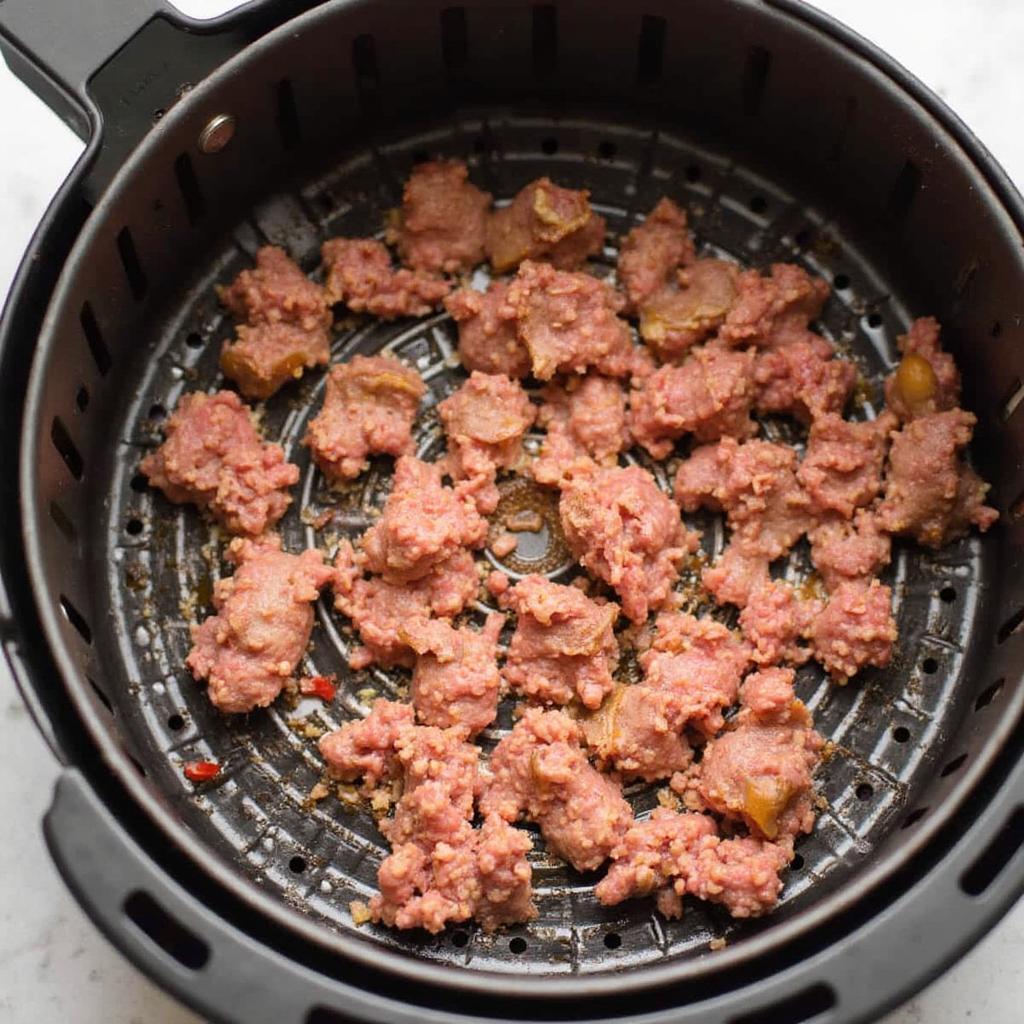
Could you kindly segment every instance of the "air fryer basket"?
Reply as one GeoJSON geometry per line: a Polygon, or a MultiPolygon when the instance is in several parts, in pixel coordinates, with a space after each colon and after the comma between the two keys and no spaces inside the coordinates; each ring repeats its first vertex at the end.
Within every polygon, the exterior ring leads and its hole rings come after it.
{"type": "MultiPolygon", "coordinates": [[[[5,491],[6,515],[21,517],[22,538],[3,537],[7,651],[44,729],[69,767],[46,827],[55,858],[86,906],[132,958],[174,991],[217,1018],[328,1023],[345,1015],[392,1020],[451,1014],[553,1019],[666,1013],[674,1019],[742,1022],[864,1019],[943,968],[1021,889],[1022,787],[1015,729],[1020,712],[1021,531],[1019,510],[1024,354],[1019,306],[1024,280],[1019,199],[959,123],[881,56],[802,7],[740,0],[622,3],[326,3],[254,42],[200,83],[207,67],[291,12],[269,3],[225,23],[198,27],[166,13],[146,25],[92,80],[90,100],[108,119],[41,231],[4,320],[5,483],[14,483],[16,424],[23,407],[19,495],[5,491]],[[808,667],[797,687],[837,750],[820,773],[825,806],[814,834],[802,842],[777,913],[744,925],[700,904],[668,923],[643,900],[603,909],[584,878],[539,851],[533,857],[540,918],[490,937],[465,926],[433,938],[352,923],[348,903],[371,894],[385,846],[368,814],[308,797],[322,770],[314,733],[364,711],[372,693],[394,694],[401,673],[349,673],[344,661],[351,637],[327,600],[321,603],[307,667],[343,681],[334,705],[280,703],[267,712],[231,719],[216,713],[184,668],[189,622],[204,616],[221,563],[207,524],[148,489],[137,468],[182,392],[218,388],[217,352],[232,327],[213,297],[268,242],[282,245],[312,272],[324,237],[378,233],[413,163],[435,153],[466,158],[475,180],[502,201],[541,173],[590,193],[611,228],[602,264],[614,265],[614,241],[665,193],[687,206],[700,245],[752,265],[796,260],[835,284],[820,328],[857,359],[877,398],[899,333],[913,315],[935,313],[965,375],[965,404],[980,417],[973,454],[1004,520],[992,533],[934,553],[898,546],[891,575],[901,635],[893,665],[838,689],[808,667]],[[222,776],[195,792],[180,764],[196,757],[220,761],[222,776]],[[227,114],[235,132],[223,149],[203,141],[203,128],[227,114]]],[[[280,528],[290,549],[360,533],[389,486],[383,461],[342,496],[327,494],[299,442],[322,394],[322,374],[311,374],[262,408],[262,427],[302,469],[299,498],[280,528]],[[333,509],[332,525],[316,532],[312,520],[333,509]]],[[[335,333],[333,360],[387,348],[421,370],[430,390],[416,441],[429,458],[442,444],[431,406],[457,386],[453,323],[441,315],[414,322],[346,321],[335,333]]],[[[9,0],[0,13],[9,59],[32,79],[32,63],[69,66],[24,4],[9,0]]],[[[123,24],[77,61],[80,73],[129,35],[123,24]]],[[[76,118],[76,79],[66,76],[58,98],[76,118]]],[[[638,811],[655,803],[653,786],[629,791],[638,811]]],[[[721,547],[721,526],[706,521],[706,545],[721,547]]],[[[796,578],[807,568],[799,553],[786,570],[796,578]]],[[[510,724],[507,707],[485,746],[510,724]]]]}

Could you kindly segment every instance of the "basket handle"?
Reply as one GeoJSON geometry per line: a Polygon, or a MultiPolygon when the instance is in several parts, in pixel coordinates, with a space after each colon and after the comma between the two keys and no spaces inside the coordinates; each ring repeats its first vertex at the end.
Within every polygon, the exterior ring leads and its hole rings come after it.
{"type": "Polygon", "coordinates": [[[104,181],[167,109],[193,85],[254,39],[322,0],[255,0],[217,19],[195,20],[183,15],[163,0],[0,0],[0,51],[14,74],[23,81],[83,139],[102,143],[100,158],[92,176],[104,181]]]}

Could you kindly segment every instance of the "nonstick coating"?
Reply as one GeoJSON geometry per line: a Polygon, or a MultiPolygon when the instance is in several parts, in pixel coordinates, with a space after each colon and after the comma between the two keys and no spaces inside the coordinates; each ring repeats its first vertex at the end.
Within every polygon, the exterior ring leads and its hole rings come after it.
{"type": "MultiPolygon", "coordinates": [[[[761,922],[742,924],[695,902],[680,922],[665,922],[645,900],[603,909],[592,896],[593,881],[534,851],[540,917],[490,937],[464,926],[435,938],[352,924],[348,903],[371,895],[385,846],[366,810],[347,811],[332,797],[315,804],[308,797],[322,770],[315,735],[365,710],[374,693],[395,694],[407,680],[400,672],[351,673],[344,665],[351,639],[343,619],[321,601],[306,668],[342,681],[335,705],[283,700],[266,712],[231,718],[216,713],[184,667],[189,624],[208,614],[212,583],[223,571],[218,535],[192,509],[175,507],[146,487],[138,461],[161,440],[162,423],[184,392],[221,387],[216,358],[233,325],[217,306],[213,285],[230,281],[263,243],[281,244],[312,273],[321,241],[333,235],[378,234],[414,162],[440,153],[467,159],[473,179],[502,202],[542,173],[569,187],[587,187],[611,231],[598,271],[611,272],[617,238],[664,194],[685,205],[701,248],[759,267],[776,260],[796,261],[835,285],[818,327],[863,370],[857,417],[873,417],[897,337],[912,317],[934,312],[947,320],[987,442],[1004,426],[991,395],[1005,388],[1005,371],[978,354],[972,270],[952,300],[943,292],[948,252],[921,250],[912,218],[913,257],[882,244],[891,223],[866,219],[852,198],[843,213],[787,189],[773,159],[742,159],[707,130],[640,105],[570,102],[563,91],[515,102],[468,103],[458,75],[444,113],[394,112],[368,146],[369,116],[385,109],[376,68],[388,64],[362,33],[350,45],[361,114],[326,144],[302,113],[313,94],[296,57],[306,48],[313,77],[325,47],[298,34],[272,73],[264,66],[242,101],[237,76],[222,83],[239,118],[238,152],[217,169],[187,151],[98,213],[110,229],[92,234],[94,263],[69,266],[62,287],[64,333],[54,332],[34,365],[28,503],[42,541],[38,587],[62,609],[60,640],[108,715],[104,722],[145,774],[141,784],[169,805],[184,826],[265,891],[331,929],[472,970],[561,974],[606,971],[704,956],[715,937],[739,945],[849,887],[880,849],[912,851],[915,832],[929,826],[963,770],[994,756],[985,741],[1016,679],[985,668],[1007,602],[1010,541],[972,537],[935,554],[897,543],[889,573],[901,637],[890,669],[864,673],[846,688],[829,685],[815,666],[800,670],[798,691],[835,747],[820,771],[821,813],[814,834],[800,842],[779,911],[761,922]],[[265,187],[238,190],[261,197],[246,216],[226,216],[209,197],[226,195],[224,174],[253,174],[251,150],[270,147],[276,139],[276,158],[260,171],[265,187]],[[225,767],[217,781],[194,793],[180,766],[193,758],[213,758],[225,767]],[[167,252],[183,215],[196,231],[178,255],[167,252]],[[315,152],[303,159],[304,132],[316,136],[315,152]]],[[[322,395],[323,374],[316,371],[260,407],[262,428],[303,470],[297,500],[280,528],[290,550],[359,534],[387,494],[388,463],[381,460],[351,490],[330,496],[299,443],[322,395]],[[312,521],[333,509],[332,525],[317,533],[312,521]]],[[[417,321],[338,320],[332,362],[359,352],[393,351],[422,372],[430,388],[416,435],[420,451],[434,458],[442,447],[432,407],[463,379],[453,362],[454,326],[444,314],[417,321]]],[[[767,74],[761,47],[743,42],[738,60],[742,109],[756,118],[767,74]]],[[[921,187],[918,165],[897,161],[887,217],[906,217],[921,187]]],[[[1020,445],[1018,423],[1001,452],[984,453],[979,467],[991,477],[1020,445]]],[[[533,16],[533,71],[545,75],[544,18],[533,16]]],[[[721,523],[701,520],[709,555],[723,546],[721,523]]],[[[629,794],[638,811],[655,805],[657,787],[632,787],[629,794]]],[[[807,572],[806,552],[799,549],[784,570],[795,581],[807,572]]],[[[1004,510],[1013,498],[1012,481],[996,478],[995,501],[1004,510]]],[[[707,4],[708,13],[746,11],[747,4],[707,4]]],[[[765,433],[789,438],[790,427],[770,421],[765,433]]],[[[207,94],[195,118],[219,109],[207,94]]],[[[640,21],[640,57],[650,29],[640,21]]],[[[183,111],[167,126],[183,131],[183,111]]]]}

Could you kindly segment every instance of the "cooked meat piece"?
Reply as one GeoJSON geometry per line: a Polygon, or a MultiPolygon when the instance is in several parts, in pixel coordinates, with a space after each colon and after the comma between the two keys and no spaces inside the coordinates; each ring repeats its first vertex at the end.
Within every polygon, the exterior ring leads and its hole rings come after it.
{"type": "Polygon", "coordinates": [[[583,373],[589,366],[609,376],[626,376],[632,373],[635,361],[633,344],[627,323],[618,316],[623,301],[609,284],[583,272],[562,271],[547,263],[528,261],[524,262],[509,286],[506,297],[516,314],[518,335],[530,354],[533,376],[548,381],[556,372],[583,373]]]}
{"type": "Polygon", "coordinates": [[[379,577],[364,578],[361,560],[357,558],[349,542],[344,541],[339,547],[335,562],[334,594],[336,608],[351,619],[363,644],[350,655],[349,664],[354,669],[364,668],[372,664],[413,666],[414,654],[402,638],[402,631],[410,629],[412,623],[434,615],[447,618],[457,615],[475,596],[479,587],[479,579],[473,559],[468,551],[458,550],[450,559],[437,565],[425,576],[411,583],[390,584],[379,577]]]}
{"type": "Polygon", "coordinates": [[[750,662],[750,648],[722,624],[708,618],[699,619],[683,612],[662,612],[656,619],[654,636],[650,647],[638,657],[646,686],[675,695],[681,701],[683,722],[707,736],[716,734],[724,725],[723,711],[736,702],[740,681],[750,662]]]}
{"type": "Polygon", "coordinates": [[[633,436],[656,460],[665,458],[672,452],[675,440],[691,432],[700,441],[712,441],[727,436],[743,439],[755,433],[757,428],[749,415],[754,396],[752,377],[754,357],[752,352],[734,352],[717,345],[696,348],[680,366],[664,365],[642,380],[639,387],[631,392],[629,426],[633,436]]]}
{"type": "Polygon", "coordinates": [[[329,482],[352,480],[366,468],[370,454],[406,455],[412,453],[414,446],[411,432],[420,401],[427,390],[419,374],[389,355],[370,357],[356,355],[347,363],[333,367],[327,378],[324,402],[320,413],[310,422],[304,442],[310,449],[316,464],[329,482]]]}
{"type": "Polygon", "coordinates": [[[518,334],[515,308],[510,305],[507,298],[509,282],[498,280],[491,282],[486,292],[482,293],[471,288],[463,288],[452,293],[445,301],[445,306],[458,325],[458,352],[465,370],[496,374],[504,374],[512,378],[524,378],[531,373],[531,360],[529,352],[518,334]]]}
{"type": "Polygon", "coordinates": [[[906,335],[899,337],[897,342],[902,358],[896,369],[885,381],[886,406],[903,422],[919,416],[955,409],[960,403],[960,375],[952,356],[942,350],[939,338],[940,326],[933,317],[915,319],[906,335]]]}
{"type": "Polygon", "coordinates": [[[833,592],[843,581],[868,580],[889,564],[891,556],[891,543],[889,535],[879,529],[877,514],[871,509],[861,509],[852,521],[828,520],[810,531],[811,560],[821,576],[828,591],[833,592]]]}
{"type": "Polygon", "coordinates": [[[865,666],[885,667],[890,663],[894,641],[898,638],[897,628],[891,612],[891,589],[872,578],[869,583],[862,580],[840,583],[831,594],[828,603],[811,624],[809,635],[815,657],[838,682],[845,682],[865,666]]]}
{"type": "Polygon", "coordinates": [[[736,281],[738,296],[728,313],[719,335],[723,342],[745,348],[752,345],[761,348],[772,349],[782,347],[804,334],[809,323],[819,315],[829,292],[828,284],[824,280],[810,276],[801,267],[791,264],[774,264],[767,277],[753,270],[741,272],[736,281]]]}
{"type": "Polygon", "coordinates": [[[588,747],[603,765],[614,769],[627,779],[640,778],[647,781],[670,777],[676,772],[685,770],[692,761],[692,749],[681,733],[686,721],[687,701],[675,692],[642,685],[621,685],[616,686],[612,694],[594,714],[583,719],[580,724],[588,747]]]}
{"type": "Polygon", "coordinates": [[[640,335],[662,361],[676,361],[695,345],[707,339],[722,323],[736,299],[736,278],[739,270],[735,264],[717,259],[702,259],[679,271],[677,281],[664,286],[640,305],[640,335]]]}
{"type": "Polygon", "coordinates": [[[342,303],[354,312],[364,312],[386,319],[423,316],[438,307],[451,290],[451,282],[424,271],[393,268],[390,255],[384,244],[374,239],[333,238],[324,243],[321,250],[325,272],[327,300],[333,304],[342,303]]]}
{"type": "Polygon", "coordinates": [[[472,496],[478,510],[486,515],[494,512],[498,504],[499,494],[495,483],[498,471],[511,469],[524,458],[522,440],[536,418],[536,410],[518,382],[503,375],[490,375],[475,371],[461,387],[437,406],[448,444],[448,455],[445,465],[453,480],[469,482],[459,491],[472,496]]]}
{"type": "Polygon", "coordinates": [[[754,589],[740,614],[739,623],[744,636],[751,646],[753,660],[760,665],[773,665],[784,660],[799,665],[807,661],[811,655],[810,649],[803,643],[812,621],[822,608],[821,601],[801,599],[792,586],[780,581],[769,581],[754,589]]]}
{"type": "Polygon", "coordinates": [[[522,814],[539,825],[550,852],[569,861],[580,872],[596,868],[607,858],[631,824],[633,814],[616,781],[592,768],[580,746],[580,726],[561,712],[530,708],[492,753],[490,765],[493,776],[478,803],[484,815],[496,814],[508,821],[515,821],[522,814]]]}
{"type": "Polygon", "coordinates": [[[339,728],[320,738],[319,749],[333,777],[348,782],[363,779],[363,791],[368,794],[382,783],[396,777],[398,773],[395,755],[395,747],[399,732],[415,723],[411,705],[379,698],[374,703],[367,717],[347,722],[339,728]]]}
{"type": "Polygon", "coordinates": [[[582,378],[570,378],[564,386],[551,384],[543,390],[544,404],[540,409],[537,422],[548,431],[540,455],[532,465],[532,475],[539,483],[557,486],[577,468],[589,465],[591,459],[602,465],[614,465],[617,454],[629,446],[629,434],[626,425],[626,394],[618,381],[598,374],[589,374],[582,378]]]}
{"type": "Polygon", "coordinates": [[[308,279],[299,267],[279,247],[265,246],[256,253],[256,269],[242,271],[231,285],[219,290],[221,301],[243,324],[237,328],[236,340],[224,342],[219,365],[226,376],[237,384],[247,398],[266,399],[288,381],[301,376],[304,369],[327,364],[330,356],[330,329],[332,320],[323,289],[308,279]]]}
{"type": "Polygon", "coordinates": [[[423,724],[442,728],[461,727],[472,736],[492,723],[496,717],[500,678],[497,662],[497,641],[505,620],[503,614],[488,615],[483,629],[479,632],[466,628],[456,629],[447,621],[436,619],[414,619],[399,628],[399,637],[415,651],[417,656],[412,679],[411,696],[418,720],[423,724]]]}
{"type": "Polygon", "coordinates": [[[275,246],[265,246],[257,251],[255,269],[243,270],[231,285],[217,290],[220,300],[237,319],[253,326],[280,323],[290,324],[305,332],[327,331],[331,325],[331,316],[321,287],[308,279],[295,262],[290,259],[283,249],[275,246]]]}
{"type": "Polygon", "coordinates": [[[678,266],[694,261],[695,248],[687,228],[686,213],[672,200],[666,197],[660,200],[641,224],[630,230],[621,243],[618,262],[618,279],[632,309],[640,308],[669,281],[678,266]]]}
{"type": "Polygon", "coordinates": [[[428,848],[412,843],[401,844],[382,864],[378,877],[380,892],[371,902],[370,911],[373,919],[401,929],[422,928],[436,935],[449,923],[475,917],[487,933],[502,925],[529,921],[538,915],[532,899],[532,871],[525,856],[533,846],[527,835],[498,818],[488,818],[479,831],[464,823],[445,841],[428,848]]]}
{"type": "Polygon", "coordinates": [[[770,912],[775,906],[784,884],[778,874],[792,861],[793,851],[791,842],[771,843],[750,836],[705,843],[697,856],[695,867],[686,881],[686,892],[702,899],[721,904],[735,918],[755,917],[770,912]]]}
{"type": "Polygon", "coordinates": [[[720,602],[731,602],[743,607],[753,588],[766,581],[770,562],[784,555],[813,524],[809,498],[800,486],[796,474],[797,458],[795,450],[787,446],[758,440],[738,444],[734,439],[725,438],[716,446],[696,449],[692,456],[680,465],[675,482],[675,496],[684,510],[693,511],[700,507],[726,511],[731,534],[729,545],[716,566],[704,571],[703,582],[720,602]]]}
{"type": "Polygon", "coordinates": [[[603,905],[612,906],[634,897],[644,896],[671,886],[679,878],[685,893],[686,880],[695,872],[697,856],[708,840],[717,841],[717,828],[714,820],[707,815],[692,813],[679,813],[666,808],[656,808],[648,819],[634,822],[612,853],[613,862],[604,878],[595,886],[594,893],[603,905]]]}
{"type": "Polygon", "coordinates": [[[848,519],[852,517],[856,509],[870,504],[881,491],[883,465],[888,446],[888,436],[897,424],[892,414],[884,413],[877,419],[864,422],[850,422],[830,413],[814,420],[810,429],[806,454],[797,472],[797,478],[811,499],[814,511],[821,515],[834,512],[848,519]]]}
{"type": "Polygon", "coordinates": [[[835,357],[835,352],[826,340],[806,331],[800,339],[758,355],[754,365],[753,377],[757,393],[755,408],[763,414],[789,414],[804,423],[810,423],[822,415],[841,414],[856,383],[857,371],[855,363],[835,357]]]}
{"type": "Polygon", "coordinates": [[[443,729],[414,725],[397,731],[395,746],[398,767],[402,774],[402,795],[395,808],[394,816],[380,823],[381,832],[396,846],[407,841],[428,847],[446,841],[473,817],[474,799],[480,788],[478,776],[479,748],[466,741],[465,729],[459,728],[443,729]]]}
{"type": "Polygon", "coordinates": [[[406,583],[423,578],[440,564],[448,561],[463,547],[481,547],[487,535],[487,523],[478,514],[470,499],[443,485],[441,481],[441,467],[421,461],[412,456],[403,456],[397,461],[391,491],[380,518],[363,535],[363,549],[367,570],[381,575],[388,583],[406,583]]]}
{"type": "Polygon", "coordinates": [[[463,162],[455,160],[436,160],[416,165],[404,187],[403,202],[387,240],[397,246],[402,263],[415,270],[452,273],[469,270],[484,260],[484,234],[492,197],[468,181],[468,170],[463,162]]]}
{"type": "Polygon", "coordinates": [[[484,246],[495,273],[505,273],[523,261],[542,259],[561,269],[571,270],[581,266],[587,258],[601,251],[606,229],[604,218],[592,212],[587,190],[574,191],[554,185],[548,178],[544,177],[525,186],[506,207],[495,210],[487,221],[484,246]]]}
{"type": "Polygon", "coordinates": [[[139,470],[175,504],[192,503],[207,511],[230,532],[257,536],[277,523],[292,501],[287,489],[299,480],[299,468],[287,462],[280,446],[263,442],[252,422],[250,411],[234,392],[221,391],[211,395],[194,393],[183,396],[167,424],[165,443],[142,460],[139,470]]]}
{"type": "Polygon", "coordinates": [[[571,551],[589,571],[613,587],[621,599],[624,614],[634,622],[644,622],[649,611],[664,606],[678,577],[679,565],[685,556],[694,552],[699,544],[698,535],[687,530],[671,500],[660,490],[651,474],[636,465],[625,468],[605,468],[571,481],[563,491],[560,503],[560,518],[571,551]]]}
{"type": "Polygon", "coordinates": [[[320,552],[312,548],[296,556],[282,551],[280,537],[268,533],[256,540],[235,538],[229,546],[226,559],[237,567],[234,574],[215,583],[213,601],[217,613],[191,629],[193,646],[186,663],[195,678],[208,680],[208,695],[213,705],[225,712],[242,713],[271,704],[293,673],[308,644],[314,621],[313,602],[333,574],[320,552]]]}
{"type": "MultiPolygon", "coordinates": [[[[792,695],[793,669],[768,669],[773,687],[789,685],[789,707],[778,711],[779,695],[775,694],[769,704],[772,712],[766,720],[748,709],[736,716],[735,727],[709,742],[701,762],[700,795],[711,810],[743,821],[754,835],[773,840],[810,831],[815,821],[811,773],[819,761],[824,741],[814,730],[807,709],[792,695]]],[[[763,694],[764,684],[752,678],[745,686],[744,693],[763,694]]]]}
{"type": "Polygon", "coordinates": [[[989,488],[962,460],[961,452],[970,441],[976,420],[974,415],[959,409],[919,416],[893,435],[884,498],[879,508],[878,526],[887,532],[912,536],[920,544],[937,549],[966,534],[973,524],[984,532],[997,520],[998,511],[982,504],[989,488]]]}
{"type": "Polygon", "coordinates": [[[598,604],[575,587],[558,585],[536,574],[522,580],[502,596],[502,607],[512,608],[517,613],[517,626],[510,643],[503,676],[509,687],[540,703],[568,704],[576,695],[587,708],[597,708],[613,687],[612,675],[618,660],[619,650],[612,628],[618,615],[618,606],[613,603],[598,604]]]}

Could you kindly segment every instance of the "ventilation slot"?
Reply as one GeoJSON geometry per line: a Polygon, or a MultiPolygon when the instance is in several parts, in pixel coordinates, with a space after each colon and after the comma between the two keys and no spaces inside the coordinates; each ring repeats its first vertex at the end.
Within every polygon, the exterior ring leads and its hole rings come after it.
{"type": "Polygon", "coordinates": [[[450,74],[462,71],[468,62],[468,41],[466,13],[463,7],[451,7],[441,10],[440,21],[443,63],[450,74]]]}
{"type": "Polygon", "coordinates": [[[91,627],[83,615],[64,594],[59,594],[59,601],[62,609],[67,619],[87,644],[91,646],[92,640],[91,627]]]}
{"type": "Polygon", "coordinates": [[[1014,413],[1024,398],[1024,385],[1019,378],[1016,378],[1013,383],[1001,405],[999,414],[1002,421],[1007,421],[1014,413]]]}
{"type": "Polygon", "coordinates": [[[1004,683],[1004,679],[999,679],[983,691],[978,697],[975,702],[975,712],[978,712],[989,706],[1002,690],[1004,683]]]}
{"type": "Polygon", "coordinates": [[[983,893],[995,880],[1024,842],[1024,809],[1017,808],[998,834],[984,851],[961,877],[959,886],[968,896],[977,896],[983,893]]]}
{"type": "Polygon", "coordinates": [[[741,86],[742,111],[749,116],[756,115],[760,109],[767,84],[771,63],[771,53],[762,47],[755,46],[750,48],[744,68],[741,86]]]}
{"type": "Polygon", "coordinates": [[[49,513],[52,520],[59,530],[67,540],[73,543],[77,542],[77,531],[74,524],[61,507],[56,501],[51,501],[49,507],[49,513]]]}
{"type": "Polygon", "coordinates": [[[118,251],[129,287],[134,298],[138,301],[145,297],[147,289],[147,281],[140,262],[130,230],[126,225],[118,234],[116,241],[118,251]]]}
{"type": "Polygon", "coordinates": [[[912,161],[906,161],[900,171],[888,198],[885,211],[887,218],[897,224],[906,218],[922,183],[922,173],[912,161]]]}
{"type": "Polygon", "coordinates": [[[1024,608],[1021,608],[1008,618],[999,629],[997,633],[997,642],[1000,644],[1004,643],[1009,637],[1018,631],[1024,621],[1024,608]]]}
{"type": "Polygon", "coordinates": [[[190,225],[194,226],[202,219],[205,213],[205,204],[191,160],[187,153],[181,153],[175,161],[174,170],[177,186],[182,197],[187,217],[190,225]]]}
{"type": "Polygon", "coordinates": [[[663,71],[664,48],[666,33],[666,19],[656,16],[646,15],[642,18],[637,51],[637,82],[641,85],[649,85],[660,81],[663,71]]]}
{"type": "Polygon", "coordinates": [[[283,79],[278,84],[276,90],[277,112],[277,125],[284,150],[294,149],[301,142],[301,133],[297,106],[295,100],[293,85],[290,79],[283,79]]]}
{"type": "Polygon", "coordinates": [[[373,35],[363,34],[354,39],[352,49],[352,59],[360,105],[365,115],[375,112],[378,102],[379,84],[379,75],[373,35]]]}
{"type": "Polygon", "coordinates": [[[80,314],[80,322],[93,360],[101,376],[105,376],[111,368],[112,360],[90,302],[84,302],[80,314]]]}
{"type": "Polygon", "coordinates": [[[945,778],[955,773],[960,769],[967,759],[967,753],[964,753],[946,764],[941,771],[940,777],[945,778]]]}
{"type": "Polygon", "coordinates": [[[901,825],[901,829],[907,829],[913,826],[924,817],[929,808],[925,807],[923,808],[917,808],[911,812],[901,825]]]}
{"type": "Polygon", "coordinates": [[[836,997],[832,988],[820,983],[809,987],[794,995],[761,1009],[730,1019],[729,1024],[800,1024],[828,1011],[836,1006],[836,997]]]}
{"type": "Polygon", "coordinates": [[[84,462],[77,448],[73,442],[65,426],[59,417],[55,417],[52,423],[51,432],[51,439],[56,449],[62,458],[75,480],[81,480],[84,472],[84,462]]]}
{"type": "Polygon", "coordinates": [[[532,22],[532,49],[534,74],[539,77],[547,77],[553,74],[557,67],[558,36],[557,9],[554,5],[535,5],[533,9],[532,22]]]}
{"type": "Polygon", "coordinates": [[[86,676],[87,680],[98,699],[108,712],[112,715],[114,714],[112,703],[107,695],[91,677],[86,676]]]}
{"type": "Polygon", "coordinates": [[[128,896],[123,905],[124,914],[158,946],[184,967],[195,971],[205,966],[210,956],[210,949],[205,942],[173,918],[147,892],[135,891],[128,896]]]}

